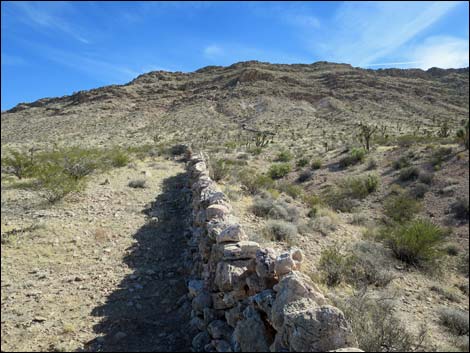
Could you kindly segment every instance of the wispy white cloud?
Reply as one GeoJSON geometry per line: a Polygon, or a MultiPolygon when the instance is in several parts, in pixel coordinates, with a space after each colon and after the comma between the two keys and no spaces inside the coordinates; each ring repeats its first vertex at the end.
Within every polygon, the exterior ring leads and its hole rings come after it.
{"type": "Polygon", "coordinates": [[[462,2],[454,1],[436,1],[429,2],[345,2],[339,9],[330,24],[329,35],[312,33],[310,45],[311,50],[321,57],[327,58],[332,61],[348,62],[358,66],[369,66],[379,60],[396,53],[406,44],[418,37],[462,2]]]}
{"type": "Polygon", "coordinates": [[[469,66],[469,41],[464,39],[447,36],[434,36],[426,39],[423,43],[416,46],[410,50],[410,57],[418,62],[419,62],[419,68],[426,69],[433,67],[446,68],[457,68],[469,66]]]}
{"type": "Polygon", "coordinates": [[[215,44],[210,44],[212,45],[206,46],[203,50],[203,52],[204,56],[211,59],[222,56],[224,54],[224,50],[219,46],[215,44]]]}
{"type": "Polygon", "coordinates": [[[48,2],[46,1],[36,2],[15,1],[10,3],[20,12],[20,19],[26,24],[33,26],[40,27],[61,32],[85,44],[89,44],[91,40],[85,38],[78,27],[72,24],[64,18],[63,13],[72,9],[67,2],[48,2]]]}

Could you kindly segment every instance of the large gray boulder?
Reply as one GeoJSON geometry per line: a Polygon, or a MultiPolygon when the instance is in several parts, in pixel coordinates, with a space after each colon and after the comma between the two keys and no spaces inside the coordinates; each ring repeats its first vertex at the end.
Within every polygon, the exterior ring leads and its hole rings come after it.
{"type": "Polygon", "coordinates": [[[283,325],[276,337],[275,347],[277,351],[286,349],[297,352],[322,352],[340,348],[354,346],[356,343],[353,337],[352,332],[342,312],[338,309],[328,305],[320,306],[311,299],[304,298],[288,304],[284,309],[284,318],[283,325]]]}
{"type": "Polygon", "coordinates": [[[238,322],[234,332],[234,339],[239,346],[242,352],[268,352],[270,344],[273,339],[267,329],[258,312],[253,307],[249,306],[243,311],[244,319],[238,322]]]}

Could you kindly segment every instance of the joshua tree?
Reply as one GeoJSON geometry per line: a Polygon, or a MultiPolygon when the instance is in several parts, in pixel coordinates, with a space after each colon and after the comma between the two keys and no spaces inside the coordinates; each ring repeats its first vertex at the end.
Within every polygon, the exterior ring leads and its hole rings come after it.
{"type": "Polygon", "coordinates": [[[463,144],[468,151],[469,147],[469,121],[467,120],[464,126],[457,131],[457,137],[462,144],[463,144]]]}
{"type": "Polygon", "coordinates": [[[361,123],[359,123],[359,129],[360,127],[359,136],[361,142],[367,150],[368,152],[370,149],[370,141],[372,136],[378,128],[378,126],[373,126],[361,123]]]}

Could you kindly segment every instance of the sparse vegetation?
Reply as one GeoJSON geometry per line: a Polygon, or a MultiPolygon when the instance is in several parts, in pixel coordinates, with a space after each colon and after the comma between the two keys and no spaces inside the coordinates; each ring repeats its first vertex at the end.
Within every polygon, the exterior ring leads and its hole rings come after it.
{"type": "Polygon", "coordinates": [[[128,184],[129,187],[134,188],[145,188],[146,186],[146,180],[144,179],[134,179],[136,180],[131,180],[128,184]]]}
{"type": "Polygon", "coordinates": [[[439,258],[441,254],[439,247],[444,242],[444,231],[439,227],[427,220],[418,219],[402,225],[396,225],[385,228],[381,236],[387,245],[398,259],[412,265],[419,266],[433,262],[439,258]]]}
{"type": "Polygon", "coordinates": [[[280,179],[286,176],[291,170],[291,166],[287,163],[276,163],[278,164],[273,164],[269,169],[268,173],[271,178],[274,179],[280,179]]]}
{"type": "Polygon", "coordinates": [[[349,166],[357,164],[364,161],[365,156],[367,151],[361,148],[355,148],[350,151],[350,152],[348,156],[342,158],[339,162],[340,167],[345,168],[349,166]]]}
{"type": "Polygon", "coordinates": [[[468,335],[469,331],[469,313],[458,309],[450,308],[442,308],[439,312],[440,321],[443,325],[449,329],[449,331],[456,335],[468,335]]]}
{"type": "Polygon", "coordinates": [[[292,223],[287,222],[280,220],[272,220],[268,221],[264,230],[266,236],[272,240],[281,241],[292,243],[294,239],[297,234],[297,227],[292,223]]]}
{"type": "Polygon", "coordinates": [[[392,195],[387,198],[384,203],[384,207],[385,215],[393,221],[396,222],[405,222],[413,219],[416,214],[421,210],[421,205],[416,199],[412,198],[405,194],[400,194],[396,195],[392,195]]]}
{"type": "Polygon", "coordinates": [[[401,170],[399,176],[399,180],[404,182],[407,181],[412,181],[417,180],[420,174],[420,170],[419,168],[414,166],[409,166],[411,167],[407,167],[401,170]]]}
{"type": "Polygon", "coordinates": [[[13,150],[9,150],[4,153],[8,155],[1,160],[2,169],[7,173],[15,176],[19,179],[31,176],[35,167],[34,162],[30,156],[26,154],[19,151],[13,150]]]}

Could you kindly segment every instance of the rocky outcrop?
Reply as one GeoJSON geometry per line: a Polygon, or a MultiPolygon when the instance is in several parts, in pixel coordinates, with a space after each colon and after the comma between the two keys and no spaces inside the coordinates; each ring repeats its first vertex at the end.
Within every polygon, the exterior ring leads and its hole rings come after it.
{"type": "Polygon", "coordinates": [[[231,213],[231,207],[226,197],[219,189],[216,183],[210,179],[206,162],[201,154],[194,156],[189,152],[187,165],[193,195],[192,208],[192,235],[189,241],[193,263],[191,278],[188,282],[188,294],[192,301],[192,325],[199,331],[193,340],[193,351],[241,352],[252,351],[331,351],[355,346],[355,340],[341,310],[327,304],[326,300],[318,288],[308,277],[299,271],[303,260],[301,249],[294,249],[280,254],[270,248],[263,248],[257,243],[249,240],[236,218],[231,213]]]}

